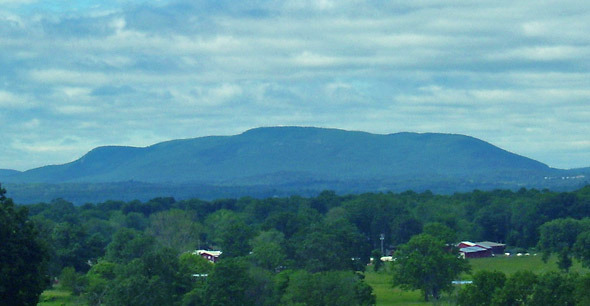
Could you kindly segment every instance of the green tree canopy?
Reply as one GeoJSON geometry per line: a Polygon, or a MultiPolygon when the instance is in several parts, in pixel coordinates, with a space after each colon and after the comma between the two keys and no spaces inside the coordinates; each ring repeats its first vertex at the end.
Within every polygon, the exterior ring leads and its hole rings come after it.
{"type": "Polygon", "coordinates": [[[115,270],[116,278],[111,282],[104,298],[105,304],[110,305],[180,305],[184,294],[190,291],[191,280],[189,274],[180,270],[179,262],[176,252],[170,249],[163,248],[147,252],[140,257],[134,259],[127,263],[116,266],[115,270]]]}
{"type": "Polygon", "coordinates": [[[252,254],[249,255],[255,265],[268,270],[275,270],[282,266],[286,266],[285,262],[287,258],[285,248],[285,239],[283,233],[273,229],[272,230],[260,232],[258,235],[251,240],[252,250],[252,254]]]}
{"type": "MultiPolygon", "coordinates": [[[[579,234],[590,229],[590,223],[588,219],[581,220],[577,220],[570,218],[558,219],[545,223],[539,228],[540,236],[538,245],[540,249],[544,251],[543,258],[546,261],[551,253],[558,253],[558,266],[567,272],[572,263],[570,256],[571,252],[577,240],[579,234]]],[[[582,241],[578,245],[584,242],[582,241]]]]}
{"type": "Polygon", "coordinates": [[[590,267],[590,231],[584,231],[577,236],[576,241],[573,247],[573,253],[576,258],[581,262],[584,267],[590,267]]]}
{"type": "Polygon", "coordinates": [[[456,232],[452,229],[446,225],[439,222],[432,222],[427,224],[423,228],[423,232],[439,239],[445,243],[450,244],[456,242],[456,232]]]}
{"type": "Polygon", "coordinates": [[[154,238],[141,232],[126,228],[122,228],[114,234],[112,241],[107,247],[104,259],[108,261],[121,264],[125,264],[134,259],[140,257],[147,252],[155,249],[156,245],[154,238]]]}
{"type": "Polygon", "coordinates": [[[311,273],[303,270],[299,270],[291,273],[288,277],[288,283],[281,301],[282,305],[307,305],[312,306],[335,305],[375,305],[375,297],[372,292],[372,288],[363,281],[360,275],[351,271],[331,271],[316,273],[311,273]]]}
{"type": "Polygon", "coordinates": [[[537,277],[533,272],[525,270],[518,271],[509,277],[506,281],[503,288],[496,294],[492,297],[492,305],[514,306],[523,305],[529,305],[534,291],[534,287],[537,282],[537,277]]]}
{"type": "Polygon", "coordinates": [[[460,292],[458,298],[458,305],[464,305],[481,306],[490,305],[495,294],[502,289],[506,280],[506,277],[504,273],[497,271],[487,271],[480,271],[473,276],[473,283],[465,286],[460,292]]]}
{"type": "Polygon", "coordinates": [[[6,190],[0,186],[0,300],[3,305],[36,305],[41,293],[49,283],[47,272],[48,252],[47,248],[38,237],[38,233],[33,224],[28,218],[28,210],[24,207],[16,207],[10,198],[5,198],[6,190]]]}
{"type": "Polygon", "coordinates": [[[199,237],[202,231],[202,226],[192,218],[188,212],[177,209],[171,209],[173,210],[164,211],[156,213],[150,216],[150,225],[147,230],[147,233],[155,237],[155,238],[162,246],[170,248],[180,253],[193,250],[200,246],[200,242],[199,237]]]}
{"type": "Polygon", "coordinates": [[[212,273],[208,277],[205,294],[208,305],[216,306],[235,305],[253,305],[255,297],[250,295],[248,289],[251,285],[252,281],[248,274],[248,263],[242,258],[227,258],[219,261],[216,265],[212,273]]]}
{"type": "Polygon", "coordinates": [[[399,286],[403,289],[410,290],[422,290],[426,301],[431,297],[438,299],[443,291],[448,291],[452,289],[452,280],[456,278],[459,274],[470,269],[467,261],[458,257],[456,253],[446,249],[444,243],[440,240],[428,234],[419,234],[411,238],[407,244],[401,245],[399,249],[394,255],[396,259],[394,266],[394,285],[399,286]]]}
{"type": "Polygon", "coordinates": [[[538,277],[531,300],[531,305],[561,305],[565,306],[572,305],[570,306],[576,305],[575,296],[574,294],[576,282],[575,276],[571,275],[565,275],[555,272],[547,272],[538,277]]]}

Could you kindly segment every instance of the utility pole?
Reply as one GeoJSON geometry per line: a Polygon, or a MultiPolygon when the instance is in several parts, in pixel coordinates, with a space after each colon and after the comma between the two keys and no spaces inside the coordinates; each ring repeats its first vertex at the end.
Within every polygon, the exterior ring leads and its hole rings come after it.
{"type": "Polygon", "coordinates": [[[380,234],[380,238],[379,238],[381,242],[381,256],[385,256],[384,251],[384,234],[380,234]]]}

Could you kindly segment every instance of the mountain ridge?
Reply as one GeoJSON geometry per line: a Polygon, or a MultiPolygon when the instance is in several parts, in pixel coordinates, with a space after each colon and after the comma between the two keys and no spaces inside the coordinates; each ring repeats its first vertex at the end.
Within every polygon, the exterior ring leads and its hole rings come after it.
{"type": "Polygon", "coordinates": [[[547,165],[529,158],[509,152],[477,138],[456,134],[402,132],[387,134],[373,134],[368,132],[309,127],[262,127],[248,130],[234,136],[211,136],[165,141],[144,147],[110,146],[97,147],[78,159],[67,164],[46,166],[25,171],[0,171],[0,181],[15,184],[99,184],[123,182],[137,182],[170,186],[186,185],[227,187],[236,188],[263,187],[269,190],[283,190],[287,185],[294,190],[351,188],[357,191],[420,189],[444,186],[449,189],[456,185],[466,188],[478,188],[484,186],[521,186],[530,187],[543,186],[545,177],[559,175],[568,171],[552,168],[547,165]]]}
{"type": "Polygon", "coordinates": [[[306,172],[319,177],[334,179],[348,174],[365,178],[406,175],[412,172],[427,173],[431,171],[448,173],[458,169],[480,172],[475,166],[504,170],[519,168],[524,164],[531,169],[550,169],[547,165],[501,149],[473,137],[455,134],[419,133],[402,132],[385,135],[335,129],[288,127],[252,129],[234,136],[211,136],[168,141],[145,147],[107,146],[97,147],[71,163],[41,167],[15,174],[30,182],[102,182],[136,180],[148,182],[196,182],[225,181],[242,177],[249,177],[287,171],[306,172]],[[428,169],[415,168],[427,160],[433,161],[428,169]],[[461,152],[471,156],[464,156],[462,161],[446,153],[456,154],[461,152]],[[388,175],[377,169],[383,167],[396,172],[388,175]],[[316,171],[323,161],[324,171],[316,171]],[[193,175],[185,174],[186,170],[196,171],[193,175]],[[153,170],[144,173],[147,168],[153,170]]]}

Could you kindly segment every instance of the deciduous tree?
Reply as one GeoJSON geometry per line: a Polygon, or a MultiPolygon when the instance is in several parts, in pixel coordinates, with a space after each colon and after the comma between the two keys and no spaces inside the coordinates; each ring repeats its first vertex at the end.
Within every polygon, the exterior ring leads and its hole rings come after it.
{"type": "Polygon", "coordinates": [[[469,266],[466,260],[459,258],[456,253],[445,249],[444,243],[440,240],[428,234],[421,234],[412,237],[407,244],[402,245],[394,255],[396,259],[394,266],[394,285],[399,286],[403,289],[410,290],[422,290],[425,300],[432,298],[438,299],[443,291],[448,291],[452,289],[452,281],[461,273],[469,270],[469,266]]]}
{"type": "Polygon", "coordinates": [[[490,305],[493,297],[496,293],[502,289],[506,280],[506,277],[504,273],[497,271],[484,271],[477,272],[473,277],[473,283],[465,286],[460,292],[458,298],[458,305],[464,305],[481,306],[490,305]]]}
{"type": "Polygon", "coordinates": [[[11,199],[5,197],[6,191],[0,185],[0,300],[3,305],[36,305],[41,293],[49,284],[49,278],[47,274],[48,251],[44,243],[39,240],[37,232],[33,224],[28,218],[28,210],[24,207],[16,207],[11,199]]]}

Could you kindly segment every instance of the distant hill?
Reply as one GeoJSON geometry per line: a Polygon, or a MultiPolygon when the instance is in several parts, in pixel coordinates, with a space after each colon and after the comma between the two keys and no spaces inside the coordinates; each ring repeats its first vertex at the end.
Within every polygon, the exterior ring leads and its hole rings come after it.
{"type": "Polygon", "coordinates": [[[113,146],[96,148],[77,160],[67,164],[43,167],[22,172],[0,170],[0,181],[16,184],[71,184],[79,186],[91,184],[137,183],[164,186],[178,191],[179,186],[200,186],[201,190],[209,188],[224,188],[228,190],[243,190],[245,195],[262,189],[277,193],[331,189],[354,192],[386,190],[427,189],[451,192],[469,188],[482,188],[537,186],[551,177],[562,175],[564,170],[553,169],[542,163],[504,150],[476,138],[461,135],[426,133],[400,133],[384,135],[334,129],[299,127],[256,128],[234,136],[215,136],[169,141],[142,148],[113,146]]]}
{"type": "Polygon", "coordinates": [[[22,172],[14,170],[6,169],[0,169],[0,179],[5,178],[11,177],[21,173],[22,172]]]}

